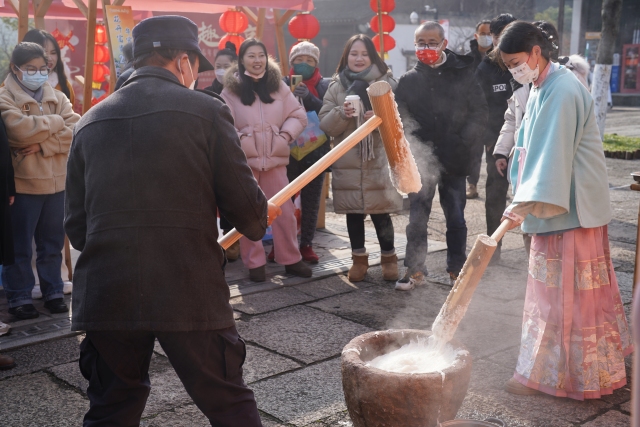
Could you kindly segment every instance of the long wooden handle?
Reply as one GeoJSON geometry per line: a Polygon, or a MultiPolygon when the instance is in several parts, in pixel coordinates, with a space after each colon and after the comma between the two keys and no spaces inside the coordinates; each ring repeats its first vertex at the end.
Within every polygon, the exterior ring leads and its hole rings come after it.
{"type": "MultiPolygon", "coordinates": [[[[377,116],[373,116],[359,127],[351,134],[308,169],[276,194],[268,201],[278,206],[282,206],[286,201],[291,199],[293,196],[345,154],[363,139],[377,128],[382,123],[382,119],[377,116]]],[[[228,249],[230,246],[242,237],[242,234],[235,229],[234,229],[217,241],[224,249],[228,249]]]]}

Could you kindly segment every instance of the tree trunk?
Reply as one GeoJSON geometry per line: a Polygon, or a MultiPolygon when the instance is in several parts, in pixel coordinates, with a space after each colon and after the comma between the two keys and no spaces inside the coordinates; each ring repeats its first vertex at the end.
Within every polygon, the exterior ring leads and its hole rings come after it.
{"type": "Polygon", "coordinates": [[[559,56],[562,52],[564,27],[565,7],[565,0],[559,0],[558,18],[557,23],[557,29],[559,38],[555,42],[558,43],[559,56]]]}
{"type": "Polygon", "coordinates": [[[619,24],[622,6],[622,0],[604,0],[602,7],[602,29],[600,42],[598,48],[591,92],[595,102],[595,109],[597,121],[601,136],[604,137],[606,115],[610,81],[613,59],[614,48],[619,32],[619,24]]]}

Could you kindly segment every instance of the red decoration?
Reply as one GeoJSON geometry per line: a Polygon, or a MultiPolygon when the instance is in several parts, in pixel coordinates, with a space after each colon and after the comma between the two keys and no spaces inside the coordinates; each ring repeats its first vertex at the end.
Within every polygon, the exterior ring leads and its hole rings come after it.
{"type": "Polygon", "coordinates": [[[96,45],[94,51],[94,62],[99,63],[101,63],[108,62],[110,58],[110,55],[108,47],[103,45],[96,45]]]}
{"type": "Polygon", "coordinates": [[[95,33],[95,43],[98,44],[106,44],[107,42],[107,34],[105,26],[101,24],[97,24],[96,26],[95,33]]]}
{"type": "Polygon", "coordinates": [[[221,28],[224,32],[229,33],[239,34],[244,32],[248,27],[249,23],[248,18],[245,13],[234,9],[230,9],[222,14],[219,19],[219,24],[221,28]]]}
{"type": "Polygon", "coordinates": [[[239,35],[235,34],[227,34],[221,39],[220,39],[218,47],[220,49],[224,49],[225,47],[226,42],[230,41],[231,42],[236,46],[237,54],[239,54],[239,50],[242,43],[243,41],[244,43],[245,38],[239,35]]]}
{"type": "Polygon", "coordinates": [[[106,79],[106,77],[110,75],[110,71],[109,67],[103,64],[94,64],[93,71],[93,82],[100,83],[104,82],[106,79]]]}
{"type": "MultiPolygon", "coordinates": [[[[381,12],[385,12],[388,13],[392,12],[395,8],[395,0],[381,0],[380,11],[381,12]]],[[[371,10],[372,10],[376,13],[378,13],[379,12],[378,7],[378,0],[370,0],[370,4],[371,10]]]]}
{"type": "Polygon", "coordinates": [[[308,12],[303,12],[292,18],[288,25],[289,33],[295,38],[299,40],[310,40],[316,37],[320,30],[319,20],[308,12]]]}
{"type": "MultiPolygon", "coordinates": [[[[392,17],[387,14],[382,14],[382,28],[384,33],[391,33],[395,28],[395,21],[392,17]]],[[[379,31],[379,20],[377,15],[371,19],[370,24],[371,30],[376,33],[380,32],[379,31]]],[[[386,50],[386,44],[385,47],[386,50]]]]}
{"type": "Polygon", "coordinates": [[[56,40],[60,49],[63,49],[68,46],[71,52],[75,52],[75,46],[72,45],[70,41],[73,35],[73,33],[71,30],[67,35],[63,35],[57,28],[51,33],[56,40]]]}
{"type": "MultiPolygon", "coordinates": [[[[387,52],[395,48],[396,44],[395,39],[391,36],[385,33],[383,36],[384,36],[384,48],[385,52],[387,52]]],[[[377,35],[372,38],[373,42],[377,51],[380,52],[380,46],[379,35],[377,35]]]]}

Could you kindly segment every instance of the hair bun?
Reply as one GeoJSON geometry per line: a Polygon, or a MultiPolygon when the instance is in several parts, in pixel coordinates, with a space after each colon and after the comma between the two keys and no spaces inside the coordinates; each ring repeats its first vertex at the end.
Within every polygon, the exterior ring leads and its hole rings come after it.
{"type": "Polygon", "coordinates": [[[225,49],[231,50],[235,52],[236,50],[237,52],[237,48],[236,46],[233,42],[227,41],[225,44],[225,49]]]}

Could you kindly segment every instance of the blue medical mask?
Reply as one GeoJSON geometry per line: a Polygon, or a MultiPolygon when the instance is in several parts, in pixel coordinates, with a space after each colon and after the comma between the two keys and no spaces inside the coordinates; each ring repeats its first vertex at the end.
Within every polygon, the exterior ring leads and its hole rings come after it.
{"type": "Polygon", "coordinates": [[[19,69],[22,73],[22,78],[21,82],[24,86],[33,91],[37,91],[48,79],[48,75],[43,75],[39,72],[37,72],[33,75],[28,75],[26,71],[19,69]]]}
{"type": "Polygon", "coordinates": [[[303,80],[308,80],[312,77],[315,72],[316,68],[306,63],[293,64],[294,74],[303,76],[303,80]]]}

